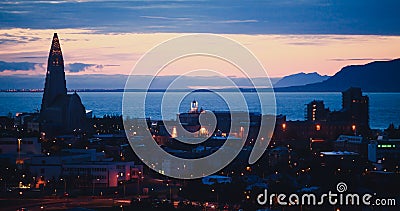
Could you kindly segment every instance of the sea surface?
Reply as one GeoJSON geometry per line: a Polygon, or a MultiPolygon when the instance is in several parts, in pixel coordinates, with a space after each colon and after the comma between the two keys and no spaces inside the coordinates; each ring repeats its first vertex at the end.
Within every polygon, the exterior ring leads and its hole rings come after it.
{"type": "MultiPolygon", "coordinates": [[[[145,107],[145,116],[154,119],[175,119],[178,112],[187,112],[190,108],[190,102],[194,100],[198,101],[200,107],[206,110],[219,111],[238,110],[243,110],[243,104],[234,93],[224,93],[223,96],[210,92],[195,92],[182,97],[182,93],[168,93],[168,98],[163,97],[164,93],[160,92],[151,92],[147,93],[145,107]]],[[[304,120],[305,112],[305,105],[313,100],[323,100],[326,106],[332,110],[341,110],[341,92],[324,93],[307,92],[299,93],[287,93],[279,92],[275,93],[277,114],[281,114],[286,115],[288,120],[304,120]]],[[[370,122],[371,128],[378,129],[382,129],[387,128],[390,123],[394,123],[396,126],[400,125],[400,93],[363,93],[369,96],[370,100],[370,122]]],[[[81,92],[79,94],[87,110],[92,110],[94,116],[113,115],[118,115],[122,114],[122,106],[123,92],[81,92]]],[[[43,93],[37,92],[0,92],[0,115],[7,115],[10,113],[13,115],[18,112],[33,112],[39,109],[43,93]]],[[[130,93],[127,107],[125,108],[126,114],[132,117],[140,117],[140,105],[136,98],[138,96],[143,96],[144,93],[130,93]]],[[[260,104],[256,93],[243,93],[248,108],[250,112],[261,112],[260,104]]],[[[265,105],[267,113],[274,111],[271,103],[265,105]]]]}

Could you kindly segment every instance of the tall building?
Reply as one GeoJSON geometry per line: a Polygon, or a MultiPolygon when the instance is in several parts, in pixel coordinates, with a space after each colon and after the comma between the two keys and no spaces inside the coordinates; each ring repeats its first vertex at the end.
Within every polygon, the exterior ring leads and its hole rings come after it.
{"type": "Polygon", "coordinates": [[[306,120],[309,121],[326,121],[329,113],[330,112],[329,109],[326,109],[323,101],[317,100],[315,100],[306,105],[306,120]]]}
{"type": "Polygon", "coordinates": [[[347,119],[362,127],[369,128],[369,100],[368,96],[363,96],[362,93],[361,88],[358,88],[352,87],[347,90],[343,92],[342,93],[342,112],[344,112],[347,114],[346,116],[351,119],[347,119]]]}
{"type": "Polygon", "coordinates": [[[191,113],[198,113],[199,109],[198,111],[198,102],[194,100],[193,100],[191,104],[190,114],[191,113]]]}
{"type": "Polygon", "coordinates": [[[306,105],[306,121],[290,121],[282,122],[280,126],[281,130],[274,130],[278,133],[274,134],[277,137],[289,139],[302,139],[306,140],[313,137],[313,140],[322,139],[330,140],[337,139],[339,135],[361,135],[365,137],[370,136],[369,117],[369,100],[368,96],[363,96],[361,89],[352,87],[342,92],[342,109],[338,111],[331,111],[327,108],[325,108],[324,102],[314,100],[306,105]]]}
{"type": "Polygon", "coordinates": [[[40,114],[41,130],[51,135],[56,135],[62,133],[68,133],[74,130],[85,129],[86,118],[85,115],[85,109],[78,94],[77,93],[67,94],[64,66],[64,62],[59,40],[56,32],[54,34],[49,54],[45,83],[44,92],[41,107],[40,114]]]}

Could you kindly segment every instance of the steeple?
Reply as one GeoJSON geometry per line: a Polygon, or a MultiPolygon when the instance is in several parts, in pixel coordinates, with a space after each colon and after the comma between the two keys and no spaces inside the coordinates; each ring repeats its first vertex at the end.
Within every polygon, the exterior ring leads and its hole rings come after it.
{"type": "Polygon", "coordinates": [[[79,96],[76,92],[73,94],[67,94],[63,57],[57,33],[54,33],[48,59],[48,61],[44,91],[40,113],[41,131],[46,132],[47,136],[51,137],[59,134],[68,133],[75,131],[83,131],[86,127],[86,121],[85,108],[79,96]]]}
{"type": "Polygon", "coordinates": [[[54,33],[48,59],[48,62],[46,76],[44,91],[42,102],[41,109],[42,110],[51,105],[58,96],[66,96],[67,94],[64,67],[64,62],[61,49],[60,44],[57,34],[58,33],[54,33]]]}
{"type": "Polygon", "coordinates": [[[59,41],[57,33],[54,33],[54,34],[50,50],[48,60],[48,67],[51,66],[63,66],[63,58],[59,41]]]}

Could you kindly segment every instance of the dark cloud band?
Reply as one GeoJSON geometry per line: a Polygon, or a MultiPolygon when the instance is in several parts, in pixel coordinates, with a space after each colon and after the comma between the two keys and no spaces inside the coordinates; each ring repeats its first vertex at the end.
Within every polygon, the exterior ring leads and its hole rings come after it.
{"type": "Polygon", "coordinates": [[[65,68],[67,71],[76,73],[77,72],[83,72],[90,68],[101,69],[103,68],[103,65],[92,64],[78,63],[76,63],[66,64],[65,68]]]}
{"type": "Polygon", "coordinates": [[[10,71],[23,71],[34,70],[36,65],[38,65],[42,66],[43,64],[38,63],[26,62],[10,62],[0,61],[0,72],[3,72],[7,70],[10,71]]]}
{"type": "Polygon", "coordinates": [[[37,29],[60,28],[88,28],[96,30],[100,33],[117,32],[178,32],[261,34],[351,34],[374,35],[400,35],[400,14],[398,10],[400,6],[400,0],[391,0],[377,2],[373,0],[358,1],[354,0],[332,2],[323,0],[285,1],[232,1],[228,0],[214,1],[209,0],[199,1],[117,1],[108,0],[100,1],[56,1],[34,1],[20,0],[16,3],[0,2],[0,28],[30,28],[37,29]]]}
{"type": "MultiPolygon", "coordinates": [[[[0,72],[9,71],[26,71],[33,70],[37,69],[37,67],[43,68],[45,64],[41,63],[27,62],[12,62],[0,61],[0,72]]],[[[75,63],[65,64],[65,70],[72,73],[83,72],[89,69],[94,70],[101,70],[104,66],[99,64],[95,64],[75,63]]],[[[113,65],[105,65],[108,66],[115,66],[113,65]]]]}

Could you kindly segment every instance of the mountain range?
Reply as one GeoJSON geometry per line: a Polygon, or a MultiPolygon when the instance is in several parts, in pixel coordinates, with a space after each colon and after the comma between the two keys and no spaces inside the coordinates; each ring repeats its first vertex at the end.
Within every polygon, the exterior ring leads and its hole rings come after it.
{"type": "MultiPolygon", "coordinates": [[[[330,77],[325,75],[323,76],[315,72],[311,73],[299,73],[279,78],[270,78],[275,91],[280,92],[337,92],[342,91],[350,87],[359,87],[366,92],[400,92],[400,84],[398,80],[400,77],[400,58],[388,61],[376,61],[362,65],[351,65],[344,67],[334,75],[330,77]]],[[[113,75],[93,74],[91,75],[66,75],[67,87],[71,90],[78,89],[123,90],[128,75],[113,75]]],[[[0,76],[0,90],[19,89],[42,89],[44,84],[44,75],[13,75],[9,76],[0,76]]],[[[198,77],[180,76],[182,79],[179,89],[204,89],[208,88],[215,89],[225,89],[229,88],[229,84],[224,85],[221,81],[223,81],[223,77],[210,77],[202,76],[198,77]]],[[[151,89],[166,89],[172,81],[179,76],[159,76],[153,82],[151,89]]],[[[231,80],[242,88],[251,87],[251,83],[248,79],[232,77],[231,80]]],[[[141,84],[144,78],[152,76],[134,76],[135,83],[141,84]]],[[[252,79],[254,82],[268,80],[267,78],[262,77],[252,79]]]]}
{"type": "Polygon", "coordinates": [[[342,91],[350,87],[359,87],[366,92],[400,92],[400,85],[399,81],[400,77],[400,58],[388,61],[376,61],[363,65],[350,65],[343,68],[333,76],[324,81],[316,83],[299,86],[294,86],[279,88],[275,88],[275,91],[288,92],[335,92],[342,91]]]}
{"type": "Polygon", "coordinates": [[[284,77],[278,81],[273,85],[276,88],[283,87],[298,86],[315,83],[321,82],[331,77],[326,75],[321,75],[316,72],[310,73],[306,73],[302,72],[300,73],[294,74],[287,76],[284,77]]]}

